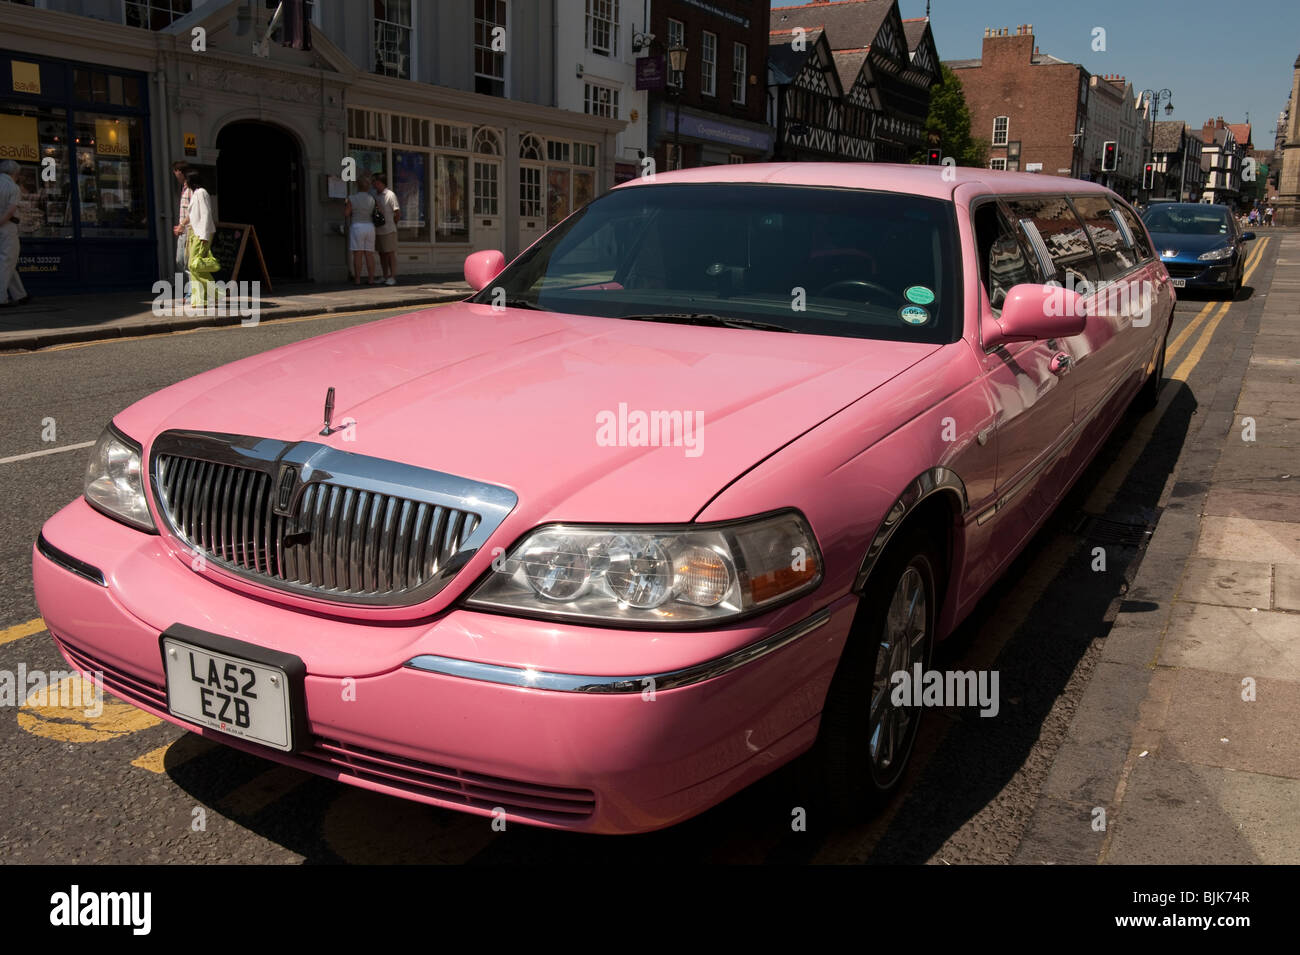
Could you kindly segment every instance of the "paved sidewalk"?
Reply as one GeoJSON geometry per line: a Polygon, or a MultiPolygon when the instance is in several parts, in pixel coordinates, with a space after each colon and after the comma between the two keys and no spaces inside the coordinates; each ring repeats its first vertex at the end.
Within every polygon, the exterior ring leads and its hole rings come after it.
{"type": "Polygon", "coordinates": [[[1248,328],[1233,328],[1236,343],[1219,374],[1217,392],[1199,408],[1200,430],[1186,448],[1143,563],[1104,644],[1103,655],[1053,767],[1016,860],[1022,862],[1183,864],[1300,863],[1300,570],[1300,233],[1277,234],[1278,259],[1252,341],[1248,328]],[[1105,831],[1095,826],[1099,808],[1105,812],[1105,831]]]}
{"type": "MultiPolygon", "coordinates": [[[[243,320],[239,314],[219,315],[154,314],[152,289],[131,292],[33,297],[30,305],[0,308],[0,351],[27,350],[65,343],[137,336],[206,326],[239,324],[243,320]]],[[[462,299],[471,293],[462,278],[445,275],[401,276],[398,286],[355,286],[351,284],[277,283],[273,294],[263,294],[258,320],[263,322],[314,314],[354,312],[374,309],[416,307],[462,299]]]]}

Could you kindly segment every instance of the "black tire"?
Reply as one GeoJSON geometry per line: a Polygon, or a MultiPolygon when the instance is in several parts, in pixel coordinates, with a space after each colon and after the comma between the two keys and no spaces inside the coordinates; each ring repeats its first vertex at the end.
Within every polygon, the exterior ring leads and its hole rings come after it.
{"type": "Polygon", "coordinates": [[[1143,412],[1151,411],[1157,406],[1164,373],[1167,342],[1167,335],[1162,339],[1156,366],[1137,395],[1134,404],[1137,409],[1143,412]]]}
{"type": "Polygon", "coordinates": [[[892,666],[898,663],[902,641],[891,642],[886,632],[891,604],[914,570],[924,597],[924,637],[907,656],[906,671],[918,660],[928,670],[933,655],[935,622],[942,591],[942,568],[935,543],[924,526],[904,530],[891,543],[869,578],[851,631],[828,692],[814,755],[826,806],[836,818],[859,818],[880,808],[897,789],[907,766],[921,717],[922,707],[894,707],[890,699],[892,666]],[[897,732],[888,736],[882,719],[891,722],[897,732]],[[874,728],[879,725],[882,730],[873,748],[874,728]],[[873,699],[881,710],[873,721],[873,699]],[[891,653],[891,660],[881,659],[883,653],[891,653]],[[886,759],[890,739],[894,746],[886,759]]]}

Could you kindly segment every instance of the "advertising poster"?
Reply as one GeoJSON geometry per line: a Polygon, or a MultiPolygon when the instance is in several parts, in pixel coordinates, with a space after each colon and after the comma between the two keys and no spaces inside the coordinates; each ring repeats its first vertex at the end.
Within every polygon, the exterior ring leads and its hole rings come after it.
{"type": "Polygon", "coordinates": [[[467,203],[467,157],[438,155],[437,159],[436,194],[437,201],[436,220],[437,226],[436,237],[437,241],[469,241],[467,203]]]}
{"type": "Polygon", "coordinates": [[[394,151],[394,164],[392,188],[400,208],[399,230],[410,233],[410,237],[427,239],[428,231],[426,186],[427,180],[427,153],[394,151]]]}

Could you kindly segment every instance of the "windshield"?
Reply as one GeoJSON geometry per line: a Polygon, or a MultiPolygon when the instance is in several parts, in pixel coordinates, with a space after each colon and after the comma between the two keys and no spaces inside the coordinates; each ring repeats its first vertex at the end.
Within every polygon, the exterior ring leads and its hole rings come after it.
{"type": "Polygon", "coordinates": [[[553,229],[472,300],[594,316],[670,321],[759,323],[808,334],[938,343],[954,342],[959,334],[954,215],[949,202],[915,196],[847,189],[745,183],[644,185],[618,189],[596,200],[553,229]]]}
{"type": "Polygon", "coordinates": [[[1230,223],[1228,211],[1225,207],[1216,205],[1181,205],[1163,204],[1148,210],[1144,218],[1149,232],[1209,236],[1220,235],[1225,236],[1229,235],[1230,223]]]}

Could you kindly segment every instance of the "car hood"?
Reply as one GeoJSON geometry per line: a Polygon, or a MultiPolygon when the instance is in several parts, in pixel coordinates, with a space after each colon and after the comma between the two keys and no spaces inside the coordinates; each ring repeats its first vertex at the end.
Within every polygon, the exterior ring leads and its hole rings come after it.
{"type": "Polygon", "coordinates": [[[456,303],[336,332],[241,360],[171,386],[133,405],[115,419],[122,431],[147,445],[165,429],[186,429],[318,442],[356,453],[399,461],[511,488],[530,520],[688,522],[720,489],[773,452],[933,352],[941,346],[596,318],[456,303]],[[350,417],[357,423],[347,431],[319,436],[328,387],[336,388],[335,425],[350,417]]]}
{"type": "Polygon", "coordinates": [[[1181,233],[1166,233],[1152,232],[1151,237],[1158,252],[1163,256],[1167,250],[1176,250],[1177,257],[1194,256],[1231,244],[1232,239],[1228,235],[1200,235],[1181,233]]]}

